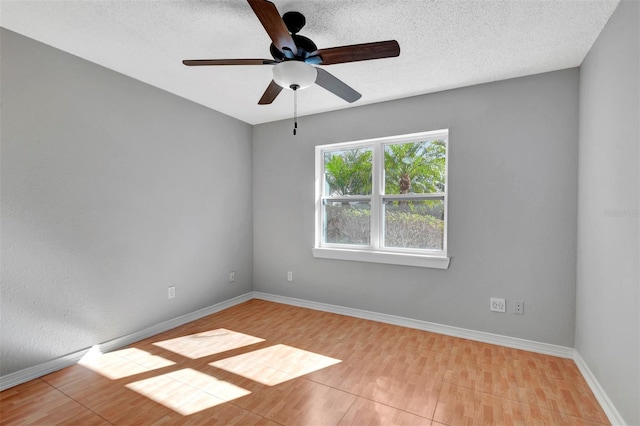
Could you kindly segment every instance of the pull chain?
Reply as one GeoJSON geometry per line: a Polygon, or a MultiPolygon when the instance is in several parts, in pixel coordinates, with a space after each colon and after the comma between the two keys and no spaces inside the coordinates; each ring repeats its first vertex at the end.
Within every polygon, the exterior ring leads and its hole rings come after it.
{"type": "Polygon", "coordinates": [[[299,85],[293,84],[290,86],[294,93],[294,122],[293,135],[297,135],[297,91],[299,87],[299,85]]]}

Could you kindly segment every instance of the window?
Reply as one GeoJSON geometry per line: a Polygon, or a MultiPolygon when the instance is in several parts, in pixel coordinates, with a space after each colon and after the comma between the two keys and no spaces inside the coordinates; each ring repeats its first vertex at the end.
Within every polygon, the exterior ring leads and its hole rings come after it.
{"type": "Polygon", "coordinates": [[[316,146],[316,240],[313,252],[316,257],[430,267],[445,269],[449,263],[447,255],[447,179],[448,129],[400,136],[327,145],[316,146]]]}

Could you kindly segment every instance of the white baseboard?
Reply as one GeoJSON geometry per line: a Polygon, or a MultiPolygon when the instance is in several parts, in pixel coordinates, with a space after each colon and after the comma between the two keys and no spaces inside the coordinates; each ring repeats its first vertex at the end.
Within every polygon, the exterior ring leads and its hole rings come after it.
{"type": "MultiPolygon", "coordinates": [[[[573,359],[612,424],[625,426],[624,420],[604,391],[584,360],[576,350],[572,348],[466,329],[391,315],[300,299],[259,292],[250,292],[240,296],[158,324],[142,330],[98,345],[101,352],[112,351],[160,333],[253,299],[258,299],[380,322],[492,344],[565,358],[573,359]]],[[[0,377],[0,391],[54,372],[77,363],[90,348],[86,349],[13,373],[0,377]]]]}
{"type": "MultiPolygon", "coordinates": [[[[247,301],[253,298],[252,292],[250,292],[228,300],[199,310],[152,326],[136,332],[96,345],[101,352],[107,352],[115,350],[152,336],[188,323],[247,301]]],[[[17,385],[43,376],[75,364],[92,348],[86,348],[79,351],[0,377],[0,391],[10,388],[17,385]]]]}
{"type": "Polygon", "coordinates": [[[254,298],[296,306],[380,322],[411,328],[492,344],[565,358],[573,359],[575,351],[573,348],[566,347],[522,339],[466,329],[397,316],[339,306],[259,292],[253,292],[254,298]]]}
{"type": "Polygon", "coordinates": [[[623,418],[607,395],[586,363],[579,353],[575,350],[574,360],[582,375],[594,394],[595,396],[612,425],[621,426],[625,426],[626,424],[623,418]]]}

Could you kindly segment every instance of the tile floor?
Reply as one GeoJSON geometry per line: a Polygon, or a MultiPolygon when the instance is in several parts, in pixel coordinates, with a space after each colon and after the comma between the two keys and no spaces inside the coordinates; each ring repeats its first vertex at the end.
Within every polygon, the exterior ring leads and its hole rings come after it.
{"type": "Polygon", "coordinates": [[[184,424],[299,425],[592,425],[610,424],[573,361],[406,328],[258,300],[253,300],[107,354],[92,351],[78,364],[0,393],[0,423],[8,425],[180,425],[184,424]]]}

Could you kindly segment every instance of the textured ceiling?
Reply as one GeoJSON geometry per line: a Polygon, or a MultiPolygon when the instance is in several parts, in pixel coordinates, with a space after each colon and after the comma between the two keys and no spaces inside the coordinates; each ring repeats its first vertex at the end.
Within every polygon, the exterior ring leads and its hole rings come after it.
{"type": "MultiPolygon", "coordinates": [[[[421,0],[374,1],[370,0],[273,0],[280,13],[295,10],[306,15],[307,24],[300,34],[310,38],[321,48],[393,39],[399,42],[402,54],[395,58],[326,66],[327,70],[364,95],[352,105],[315,85],[299,93],[299,114],[304,115],[395,99],[492,81],[579,66],[620,0],[451,0],[447,1],[421,0]]],[[[269,37],[245,0],[134,1],[123,0],[81,1],[2,1],[0,5],[0,25],[14,31],[252,124],[291,118],[293,111],[293,92],[283,91],[272,105],[260,106],[256,103],[271,80],[271,66],[185,67],[181,59],[242,58],[269,58],[269,37]]]]}

